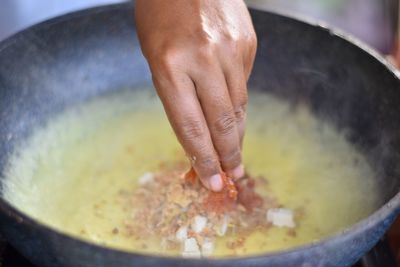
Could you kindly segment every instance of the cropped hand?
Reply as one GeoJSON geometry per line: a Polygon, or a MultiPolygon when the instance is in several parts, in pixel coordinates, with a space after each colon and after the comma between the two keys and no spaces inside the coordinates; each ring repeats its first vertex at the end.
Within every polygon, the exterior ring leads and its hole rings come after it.
{"type": "Polygon", "coordinates": [[[137,30],[143,53],[148,61],[157,92],[163,104],[169,120],[179,140],[204,186],[215,191],[222,190],[221,171],[225,172],[234,179],[244,175],[241,153],[241,146],[245,130],[247,95],[247,83],[256,53],[257,41],[251,19],[245,3],[241,0],[137,0],[135,9],[137,30]]]}

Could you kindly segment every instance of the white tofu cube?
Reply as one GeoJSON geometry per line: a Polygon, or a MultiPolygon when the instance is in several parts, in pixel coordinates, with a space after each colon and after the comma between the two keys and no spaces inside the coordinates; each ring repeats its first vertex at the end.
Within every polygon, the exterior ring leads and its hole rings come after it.
{"type": "Polygon", "coordinates": [[[184,245],[183,249],[182,254],[183,257],[187,257],[200,258],[201,256],[201,252],[199,247],[195,238],[189,238],[184,241],[184,245]]]}
{"type": "Polygon", "coordinates": [[[176,235],[176,239],[181,242],[184,242],[187,238],[188,227],[186,226],[182,226],[177,230],[176,235]]]}
{"type": "Polygon", "coordinates": [[[214,243],[209,239],[205,239],[201,247],[201,253],[203,257],[208,257],[212,255],[214,251],[214,243]]]}
{"type": "Polygon", "coordinates": [[[274,209],[269,209],[267,212],[267,221],[278,227],[285,227],[294,228],[296,225],[294,221],[294,216],[293,211],[289,209],[279,208],[272,208],[274,209]]]}
{"type": "Polygon", "coordinates": [[[196,215],[193,220],[191,224],[191,226],[192,230],[196,233],[201,233],[203,231],[207,224],[207,218],[203,216],[197,215],[196,215]]]}

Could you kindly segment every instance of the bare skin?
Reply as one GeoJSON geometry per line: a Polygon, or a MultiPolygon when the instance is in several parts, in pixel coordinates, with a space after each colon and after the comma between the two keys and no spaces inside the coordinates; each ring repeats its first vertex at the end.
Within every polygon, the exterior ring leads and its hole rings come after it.
{"type": "Polygon", "coordinates": [[[214,191],[220,191],[223,186],[220,173],[223,171],[236,180],[244,175],[241,153],[241,146],[245,130],[247,95],[247,81],[251,72],[256,52],[257,42],[251,19],[243,0],[137,0],[135,10],[137,30],[143,53],[148,61],[153,77],[153,81],[171,124],[193,167],[204,185],[214,191]]]}

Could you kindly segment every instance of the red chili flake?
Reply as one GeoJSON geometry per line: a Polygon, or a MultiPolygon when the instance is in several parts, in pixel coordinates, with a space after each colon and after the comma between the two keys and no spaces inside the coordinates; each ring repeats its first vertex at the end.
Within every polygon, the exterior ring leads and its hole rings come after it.
{"type": "Polygon", "coordinates": [[[204,202],[206,209],[213,211],[217,213],[224,213],[231,210],[235,207],[237,198],[237,190],[235,185],[231,178],[225,175],[225,173],[221,172],[222,181],[224,185],[222,190],[219,192],[214,192],[210,191],[208,196],[204,202]]]}
{"type": "MultiPolygon", "coordinates": [[[[233,210],[236,206],[237,202],[243,205],[248,212],[252,212],[254,208],[260,208],[263,204],[263,199],[260,195],[255,192],[255,180],[247,176],[243,179],[239,181],[235,184],[232,179],[223,172],[221,172],[221,175],[223,183],[223,189],[219,192],[214,192],[210,191],[208,195],[203,204],[204,204],[206,209],[218,213],[224,213],[233,210]]],[[[192,167],[184,176],[185,181],[194,185],[197,181],[197,177],[196,173],[192,167]]]]}
{"type": "Polygon", "coordinates": [[[184,174],[184,178],[186,182],[191,184],[194,185],[196,184],[196,181],[197,175],[193,167],[192,166],[188,172],[184,174]]]}

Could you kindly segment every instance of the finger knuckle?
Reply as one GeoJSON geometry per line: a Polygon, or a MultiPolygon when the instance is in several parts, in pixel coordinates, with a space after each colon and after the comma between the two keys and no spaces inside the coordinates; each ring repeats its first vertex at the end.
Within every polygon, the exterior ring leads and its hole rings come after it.
{"type": "Polygon", "coordinates": [[[239,122],[244,120],[246,116],[246,104],[242,104],[235,108],[234,114],[235,112],[236,121],[239,122]]]}
{"type": "Polygon", "coordinates": [[[242,48],[241,50],[242,45],[239,39],[230,35],[228,35],[224,38],[223,45],[220,46],[220,53],[222,53],[226,55],[229,59],[231,61],[237,61],[240,57],[242,53],[242,48]]]}
{"type": "Polygon", "coordinates": [[[213,155],[209,155],[207,156],[201,157],[197,162],[198,167],[204,170],[209,169],[215,169],[215,166],[218,166],[218,162],[215,157],[211,156],[213,155]]]}
{"type": "Polygon", "coordinates": [[[205,130],[201,122],[197,120],[193,119],[188,119],[190,120],[184,121],[181,125],[181,137],[184,142],[189,141],[187,142],[192,142],[198,139],[204,135],[205,134],[205,130]]]}
{"type": "Polygon", "coordinates": [[[243,90],[243,88],[237,88],[239,89],[235,92],[234,111],[234,112],[236,119],[238,122],[243,120],[244,119],[245,119],[247,107],[248,99],[247,89],[243,90]]]}
{"type": "Polygon", "coordinates": [[[199,47],[197,54],[198,56],[199,63],[204,64],[211,64],[214,58],[214,48],[212,44],[208,42],[204,43],[199,47]]]}
{"type": "Polygon", "coordinates": [[[224,168],[233,168],[237,166],[241,163],[241,152],[239,148],[236,148],[232,150],[225,154],[220,156],[220,159],[222,164],[224,168]]]}
{"type": "Polygon", "coordinates": [[[224,40],[224,42],[232,45],[236,45],[239,41],[240,40],[240,36],[229,31],[226,31],[222,33],[222,40],[224,40]]]}
{"type": "Polygon", "coordinates": [[[242,81],[238,83],[239,85],[235,93],[235,97],[237,104],[235,105],[240,106],[246,106],[248,101],[248,94],[245,81],[241,80],[242,81]]]}
{"type": "Polygon", "coordinates": [[[235,128],[236,125],[236,121],[234,117],[229,113],[224,113],[226,114],[222,114],[214,123],[214,127],[218,134],[223,135],[228,135],[232,133],[235,128]]]}
{"type": "Polygon", "coordinates": [[[156,57],[155,55],[156,59],[149,61],[151,70],[152,71],[153,79],[155,78],[163,80],[167,79],[165,80],[173,81],[176,74],[181,68],[182,63],[180,63],[179,55],[175,53],[172,51],[165,51],[167,52],[159,53],[156,57]]]}
{"type": "Polygon", "coordinates": [[[256,50],[257,46],[257,37],[254,32],[243,37],[243,42],[247,48],[251,51],[252,51],[256,50]]]}
{"type": "Polygon", "coordinates": [[[157,63],[160,68],[167,69],[167,70],[172,69],[177,65],[177,54],[172,51],[167,51],[162,53],[158,56],[158,58],[157,63]]]}

